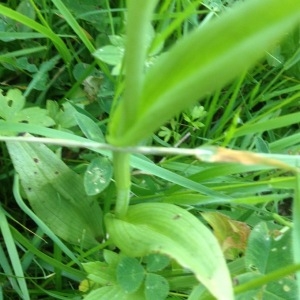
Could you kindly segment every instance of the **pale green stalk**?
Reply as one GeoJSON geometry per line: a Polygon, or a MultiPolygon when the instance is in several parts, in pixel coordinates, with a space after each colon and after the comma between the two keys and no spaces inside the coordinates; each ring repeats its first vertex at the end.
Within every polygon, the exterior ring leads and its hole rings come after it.
{"type": "Polygon", "coordinates": [[[130,198],[130,187],[131,183],[130,172],[130,153],[122,153],[114,152],[113,158],[114,170],[114,175],[115,183],[117,191],[117,196],[115,210],[116,216],[120,218],[124,217],[126,214],[128,209],[130,198]]]}
{"type": "MultiPolygon", "coordinates": [[[[148,27],[151,21],[152,13],[157,1],[151,0],[142,1],[138,0],[127,0],[128,11],[126,45],[125,58],[125,70],[126,74],[125,79],[125,87],[124,96],[121,103],[122,107],[119,117],[121,119],[115,131],[122,135],[131,125],[136,120],[144,76],[144,67],[147,51],[147,35],[148,27]]],[[[113,154],[115,182],[117,190],[117,195],[115,211],[117,216],[121,218],[126,215],[129,204],[130,188],[130,156],[126,153],[118,153],[114,152],[113,154]]]]}
{"type": "MultiPolygon", "coordinates": [[[[294,260],[295,264],[299,264],[300,262],[300,175],[299,171],[296,175],[296,184],[295,195],[293,205],[293,220],[294,224],[293,231],[293,246],[294,260]]],[[[300,299],[300,273],[299,268],[296,273],[298,292],[298,299],[300,299]]]]}
{"type": "Polygon", "coordinates": [[[0,229],[3,236],[4,242],[6,246],[13,270],[14,270],[14,275],[15,275],[24,300],[30,299],[29,292],[27,286],[27,285],[19,256],[14,239],[11,232],[8,221],[7,220],[4,212],[1,208],[0,211],[0,229]]]}
{"type": "Polygon", "coordinates": [[[157,1],[149,0],[145,1],[135,0],[128,0],[127,3],[128,8],[127,31],[126,39],[125,62],[124,60],[126,74],[125,81],[125,87],[124,96],[122,100],[123,112],[120,116],[122,119],[121,123],[124,126],[120,126],[115,130],[121,134],[127,130],[137,118],[137,114],[144,78],[144,66],[146,58],[148,45],[148,33],[153,10],[157,1]]]}
{"type": "Polygon", "coordinates": [[[238,293],[246,292],[252,289],[259,288],[273,281],[280,280],[280,279],[292,274],[295,272],[300,270],[300,264],[296,264],[298,265],[289,265],[285,267],[278,270],[272,272],[264,276],[259,277],[248,282],[241,284],[234,288],[235,295],[236,294],[240,294],[238,293]]]}

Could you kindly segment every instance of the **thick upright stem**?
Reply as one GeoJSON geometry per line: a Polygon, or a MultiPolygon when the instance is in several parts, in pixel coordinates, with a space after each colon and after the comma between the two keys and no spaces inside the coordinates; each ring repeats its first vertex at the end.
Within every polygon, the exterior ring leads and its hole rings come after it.
{"type": "Polygon", "coordinates": [[[140,99],[144,78],[145,61],[147,56],[147,50],[149,46],[149,28],[152,16],[157,0],[127,0],[128,13],[127,17],[126,36],[126,45],[124,61],[124,66],[126,75],[125,78],[125,87],[124,94],[120,103],[121,109],[121,113],[116,116],[117,120],[112,119],[113,121],[118,123],[111,133],[116,140],[119,136],[123,136],[135,122],[138,115],[138,111],[140,99]]]}
{"type": "Polygon", "coordinates": [[[115,209],[115,213],[118,218],[123,218],[126,214],[128,209],[130,197],[130,187],[131,183],[130,176],[130,154],[126,153],[114,152],[113,155],[114,171],[114,175],[115,183],[117,190],[117,196],[115,209]]]}
{"type": "MultiPolygon", "coordinates": [[[[127,26],[126,48],[125,55],[125,89],[119,113],[111,121],[112,122],[110,130],[113,137],[117,142],[119,136],[123,136],[135,122],[137,117],[141,92],[143,84],[144,74],[144,66],[147,53],[147,34],[153,11],[158,0],[147,0],[143,1],[137,0],[127,0],[128,13],[127,26]]],[[[126,153],[118,153],[114,152],[113,156],[114,170],[114,175],[117,192],[117,198],[116,202],[115,213],[118,218],[123,218],[126,214],[129,206],[130,190],[130,154],[126,153]]]]}

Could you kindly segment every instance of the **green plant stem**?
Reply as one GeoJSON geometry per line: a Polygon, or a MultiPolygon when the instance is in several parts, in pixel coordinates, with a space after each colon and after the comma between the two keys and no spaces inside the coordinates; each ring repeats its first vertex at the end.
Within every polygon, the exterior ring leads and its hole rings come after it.
{"type": "Polygon", "coordinates": [[[293,223],[288,221],[283,217],[282,217],[279,215],[275,213],[272,214],[272,215],[275,221],[284,226],[286,226],[290,228],[293,228],[293,223]]]}
{"type": "Polygon", "coordinates": [[[131,184],[130,175],[130,153],[123,153],[113,152],[114,175],[115,183],[117,190],[117,196],[115,209],[115,213],[118,218],[122,218],[126,215],[128,208],[129,204],[130,188],[131,184]]]}
{"type": "Polygon", "coordinates": [[[109,0],[106,0],[106,4],[108,16],[109,22],[111,29],[111,34],[114,35],[115,35],[114,24],[114,23],[111,10],[110,5],[110,4],[109,0]]]}
{"type": "Polygon", "coordinates": [[[300,264],[296,264],[294,265],[290,265],[288,266],[275,271],[268,274],[255,279],[243,284],[239,285],[234,288],[235,295],[236,294],[248,291],[252,289],[256,289],[270,282],[278,280],[284,277],[294,273],[300,270],[300,264]]]}
{"type": "Polygon", "coordinates": [[[138,105],[142,88],[144,76],[144,66],[146,58],[148,45],[148,32],[153,10],[156,4],[157,0],[148,0],[144,1],[136,0],[127,0],[128,11],[127,32],[126,42],[125,63],[126,78],[125,76],[125,88],[123,102],[123,113],[121,117],[123,126],[119,126],[117,129],[118,133],[122,135],[132,124],[137,117],[138,105]]]}

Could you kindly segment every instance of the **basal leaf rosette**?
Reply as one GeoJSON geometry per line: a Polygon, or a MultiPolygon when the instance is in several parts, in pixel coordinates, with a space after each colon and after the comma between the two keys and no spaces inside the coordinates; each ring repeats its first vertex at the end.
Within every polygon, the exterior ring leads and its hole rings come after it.
{"type": "Polygon", "coordinates": [[[146,203],[135,205],[130,207],[126,216],[122,219],[118,219],[112,214],[107,214],[105,218],[108,233],[113,242],[127,255],[136,257],[140,256],[144,256],[152,252],[165,254],[173,258],[184,267],[191,270],[199,281],[218,299],[223,300],[228,300],[233,299],[232,283],[230,277],[223,254],[216,239],[210,230],[205,226],[193,215],[181,208],[171,204],[163,203],[146,203]]]}

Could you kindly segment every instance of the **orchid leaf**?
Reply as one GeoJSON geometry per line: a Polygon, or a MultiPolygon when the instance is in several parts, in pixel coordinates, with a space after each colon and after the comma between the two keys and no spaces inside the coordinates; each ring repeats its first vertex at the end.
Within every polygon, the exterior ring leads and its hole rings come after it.
{"type": "Polygon", "coordinates": [[[232,284],[225,260],[217,241],[209,229],[202,224],[198,219],[185,210],[171,204],[161,203],[146,203],[135,205],[130,207],[126,216],[122,219],[118,219],[112,214],[107,214],[105,218],[108,233],[113,242],[127,255],[136,257],[145,256],[151,253],[158,253],[165,254],[175,259],[184,267],[193,271],[196,277],[217,299],[224,300],[233,299],[232,284]]]}
{"type": "Polygon", "coordinates": [[[84,189],[83,180],[80,176],[73,171],[57,156],[47,147],[42,144],[34,144],[23,142],[7,142],[7,147],[16,171],[18,172],[28,200],[34,211],[59,237],[73,244],[80,245],[85,248],[92,247],[98,244],[102,238],[102,212],[96,201],[92,198],[87,196],[84,189]]]}

